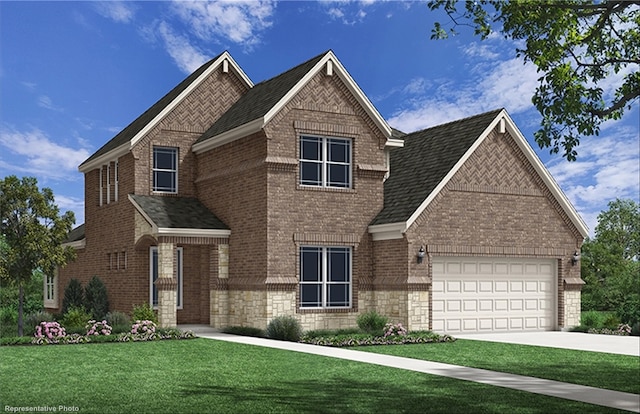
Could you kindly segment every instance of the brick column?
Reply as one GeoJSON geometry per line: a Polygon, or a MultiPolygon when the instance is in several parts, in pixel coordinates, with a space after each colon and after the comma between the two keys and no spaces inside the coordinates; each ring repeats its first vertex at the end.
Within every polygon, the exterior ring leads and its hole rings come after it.
{"type": "Polygon", "coordinates": [[[158,316],[159,326],[163,328],[173,327],[177,326],[177,281],[175,277],[174,257],[175,251],[173,243],[160,242],[158,246],[158,278],[155,283],[158,290],[158,316]]]}

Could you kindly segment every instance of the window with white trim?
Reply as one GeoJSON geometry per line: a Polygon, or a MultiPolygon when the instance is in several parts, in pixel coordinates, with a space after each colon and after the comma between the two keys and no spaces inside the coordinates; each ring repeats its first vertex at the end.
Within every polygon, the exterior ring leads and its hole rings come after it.
{"type": "Polygon", "coordinates": [[[56,292],[56,282],[57,268],[53,274],[46,274],[44,277],[44,307],[57,308],[56,299],[57,301],[56,292]]]}
{"type": "Polygon", "coordinates": [[[106,167],[106,200],[107,204],[110,204],[111,198],[111,165],[109,162],[106,167]]]}
{"type": "Polygon", "coordinates": [[[350,308],[352,304],[352,249],[348,247],[300,246],[300,308],[350,308]]]}
{"type": "Polygon", "coordinates": [[[117,202],[118,200],[119,183],[119,179],[118,175],[119,173],[118,169],[119,167],[118,160],[116,160],[114,164],[114,201],[117,202]]]}
{"type": "Polygon", "coordinates": [[[342,188],[351,188],[351,161],[352,143],[350,139],[342,138],[307,136],[300,136],[300,184],[306,186],[312,186],[342,188]]]}
{"type": "Polygon", "coordinates": [[[103,204],[103,168],[101,165],[99,172],[99,206],[102,206],[103,204]]]}
{"type": "Polygon", "coordinates": [[[153,147],[153,183],[152,190],[156,192],[178,193],[178,148],[162,147],[153,147]]]}
{"type": "MultiPolygon", "coordinates": [[[[150,248],[150,296],[149,303],[152,303],[153,308],[157,308],[159,301],[158,290],[155,282],[158,278],[159,271],[158,262],[158,249],[155,245],[150,248]]],[[[175,251],[174,259],[176,260],[174,268],[176,269],[176,273],[174,276],[177,281],[176,303],[178,309],[182,309],[183,285],[183,247],[178,247],[175,251]]]]}

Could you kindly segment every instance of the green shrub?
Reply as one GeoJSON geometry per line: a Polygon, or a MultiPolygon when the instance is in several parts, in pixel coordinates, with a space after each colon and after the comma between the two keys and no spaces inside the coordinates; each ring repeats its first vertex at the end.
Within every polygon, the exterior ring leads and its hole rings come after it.
{"type": "Polygon", "coordinates": [[[299,341],[302,335],[302,329],[298,320],[291,316],[279,316],[270,321],[266,329],[266,336],[272,339],[282,340],[295,342],[299,341]]]}
{"type": "Polygon", "coordinates": [[[629,293],[623,302],[619,304],[618,308],[616,309],[616,313],[622,322],[630,325],[634,325],[640,322],[640,294],[634,293],[629,293]]]}
{"type": "Polygon", "coordinates": [[[640,336],[640,322],[636,322],[632,327],[632,329],[630,335],[633,336],[640,336]]]}
{"type": "Polygon", "coordinates": [[[615,329],[621,324],[620,318],[614,313],[605,313],[602,318],[602,328],[615,329]]]}
{"type": "Polygon", "coordinates": [[[131,326],[131,319],[126,313],[117,311],[113,311],[106,314],[105,318],[109,325],[115,328],[117,326],[131,326]]]}
{"type": "Polygon", "coordinates": [[[83,307],[75,307],[69,309],[64,315],[60,322],[65,328],[70,329],[81,328],[80,332],[84,333],[85,327],[88,321],[92,319],[91,315],[85,311],[83,307]]]}
{"type": "Polygon", "coordinates": [[[4,306],[0,308],[0,325],[6,326],[13,325],[17,324],[18,312],[12,307],[8,306],[4,306]]]}
{"type": "Polygon", "coordinates": [[[599,328],[603,326],[604,318],[604,313],[597,311],[586,311],[581,314],[581,325],[590,328],[599,328]]]}
{"type": "Polygon", "coordinates": [[[106,287],[102,281],[97,276],[93,276],[87,285],[84,293],[85,307],[95,320],[102,320],[109,311],[109,305],[107,291],[106,287]]]}
{"type": "Polygon", "coordinates": [[[53,315],[49,313],[44,311],[36,312],[30,314],[26,316],[24,326],[24,333],[30,336],[35,332],[35,328],[43,322],[49,322],[54,321],[53,315]]]}
{"type": "Polygon", "coordinates": [[[134,306],[132,313],[132,321],[143,320],[148,320],[153,322],[157,324],[158,322],[156,314],[150,305],[145,302],[142,305],[134,306]]]}
{"type": "Polygon", "coordinates": [[[230,326],[223,329],[222,332],[225,333],[244,336],[257,337],[265,337],[265,332],[261,329],[252,327],[238,326],[230,326]]]}
{"type": "Polygon", "coordinates": [[[374,311],[370,311],[359,315],[357,319],[357,323],[359,328],[365,332],[371,335],[378,336],[382,336],[384,332],[385,325],[389,322],[387,317],[381,315],[374,311]]]}
{"type": "Polygon", "coordinates": [[[72,308],[79,308],[84,306],[84,293],[80,281],[72,277],[65,289],[63,298],[62,307],[62,313],[65,314],[72,308]]]}

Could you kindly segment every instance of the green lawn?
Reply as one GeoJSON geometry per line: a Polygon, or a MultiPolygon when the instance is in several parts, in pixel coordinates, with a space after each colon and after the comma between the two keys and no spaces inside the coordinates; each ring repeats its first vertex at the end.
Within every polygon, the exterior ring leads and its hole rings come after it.
{"type": "Polygon", "coordinates": [[[640,394],[640,358],[631,356],[522,345],[466,340],[458,340],[453,343],[440,343],[425,345],[370,346],[353,348],[358,350],[472,367],[560,381],[631,393],[640,394]]]}
{"type": "MultiPolygon", "coordinates": [[[[385,367],[298,353],[204,339],[193,340],[75,345],[21,346],[0,348],[0,406],[75,406],[83,413],[206,413],[401,413],[433,412],[537,413],[562,412],[598,413],[615,411],[601,407],[523,392],[385,367]]],[[[407,345],[406,348],[424,349],[435,345],[407,345]]],[[[442,344],[433,350],[442,353],[448,344],[442,344]]],[[[593,366],[585,375],[592,375],[599,367],[593,366]]]]}

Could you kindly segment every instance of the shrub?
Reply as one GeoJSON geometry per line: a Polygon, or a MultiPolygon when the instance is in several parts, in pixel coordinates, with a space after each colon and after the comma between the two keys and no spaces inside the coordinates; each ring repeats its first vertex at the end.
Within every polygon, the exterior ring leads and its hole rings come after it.
{"type": "Polygon", "coordinates": [[[24,326],[26,334],[31,335],[35,331],[36,327],[43,322],[52,321],[54,320],[53,316],[49,313],[44,311],[36,312],[30,314],[25,318],[25,322],[24,326]]]}
{"type": "Polygon", "coordinates": [[[262,329],[252,327],[236,326],[230,326],[223,329],[222,332],[225,333],[244,336],[257,337],[263,337],[266,335],[262,329]]]}
{"type": "Polygon", "coordinates": [[[358,316],[357,321],[358,327],[365,332],[371,335],[379,336],[382,335],[386,324],[388,323],[388,318],[381,315],[374,311],[370,311],[362,314],[358,316]]]}
{"type": "Polygon", "coordinates": [[[65,289],[64,294],[62,305],[62,313],[65,314],[72,308],[79,308],[84,306],[84,293],[80,281],[72,277],[65,289]]]}
{"type": "Polygon", "coordinates": [[[131,334],[150,334],[155,333],[156,329],[156,325],[153,321],[149,320],[138,320],[132,325],[131,334]]]}
{"type": "Polygon", "coordinates": [[[640,322],[636,322],[632,327],[630,335],[633,336],[640,336],[640,322]]]}
{"type": "Polygon", "coordinates": [[[273,339],[298,342],[302,335],[302,329],[297,319],[291,316],[279,316],[270,321],[266,329],[266,336],[273,339]]]}
{"type": "Polygon", "coordinates": [[[604,317],[602,313],[597,311],[588,311],[581,314],[581,325],[582,325],[588,328],[599,328],[603,326],[604,317]]]}
{"type": "Polygon", "coordinates": [[[96,319],[103,319],[108,312],[109,306],[107,291],[106,287],[102,281],[97,276],[93,276],[85,288],[85,307],[90,314],[96,319]]]}
{"type": "Polygon", "coordinates": [[[602,325],[601,327],[610,329],[614,329],[618,327],[621,323],[620,319],[618,317],[615,313],[607,313],[603,315],[602,321],[602,325]]]}
{"type": "Polygon", "coordinates": [[[384,328],[384,338],[387,338],[391,336],[406,336],[408,332],[407,331],[400,323],[397,324],[387,323],[384,328]]]}
{"type": "Polygon", "coordinates": [[[89,320],[92,320],[91,315],[86,312],[83,307],[74,308],[69,309],[64,315],[61,321],[62,325],[68,328],[80,328],[85,326],[89,320]]]}
{"type": "Polygon", "coordinates": [[[158,321],[155,313],[151,306],[145,302],[142,305],[134,306],[132,313],[132,320],[136,321],[137,320],[147,320],[152,321],[157,324],[158,321]]]}
{"type": "Polygon", "coordinates": [[[87,330],[86,335],[89,336],[93,335],[97,336],[102,335],[110,335],[112,331],[112,327],[108,324],[106,320],[101,321],[89,320],[85,328],[87,330]]]}
{"type": "Polygon", "coordinates": [[[57,322],[41,322],[36,328],[35,335],[34,333],[35,338],[41,338],[53,342],[58,341],[65,337],[66,335],[65,329],[57,322]]]}
{"type": "Polygon", "coordinates": [[[123,312],[115,311],[106,314],[105,318],[108,324],[112,326],[112,327],[126,325],[131,325],[131,320],[128,315],[123,312]]]}
{"type": "Polygon", "coordinates": [[[18,312],[12,307],[8,306],[4,306],[0,308],[0,325],[7,326],[18,324],[17,323],[18,312]]]}

